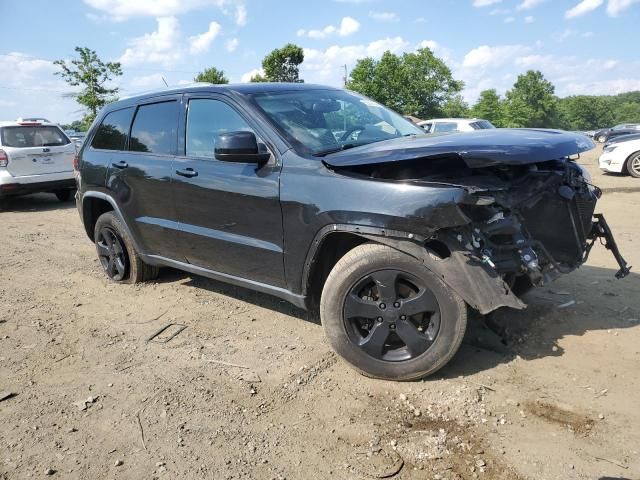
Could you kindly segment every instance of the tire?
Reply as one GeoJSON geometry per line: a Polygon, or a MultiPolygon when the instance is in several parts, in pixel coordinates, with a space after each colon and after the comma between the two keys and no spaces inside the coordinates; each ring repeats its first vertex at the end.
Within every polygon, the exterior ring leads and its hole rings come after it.
{"type": "Polygon", "coordinates": [[[600,143],[605,143],[607,140],[607,136],[603,135],[599,135],[601,136],[598,136],[597,141],[600,143]]]}
{"type": "Polygon", "coordinates": [[[403,381],[417,380],[434,373],[445,365],[457,352],[464,336],[467,322],[467,308],[463,300],[418,260],[387,246],[369,243],[354,248],[338,261],[328,276],[323,289],[320,304],[321,321],[330,345],[351,366],[364,375],[373,378],[403,381]],[[378,303],[395,296],[397,300],[387,300],[389,305],[378,303]],[[353,314],[365,311],[366,319],[353,314]],[[374,341],[377,338],[385,338],[384,342],[374,341]],[[415,315],[410,309],[422,312],[415,315]]]}
{"type": "Polygon", "coordinates": [[[98,257],[107,277],[116,282],[133,284],[156,279],[159,273],[159,268],[144,263],[139,256],[130,237],[117,216],[111,211],[103,214],[98,218],[94,230],[94,238],[98,257]]]}
{"type": "Polygon", "coordinates": [[[628,174],[636,178],[640,178],[640,152],[636,152],[629,157],[625,163],[625,169],[628,174]]]}
{"type": "Polygon", "coordinates": [[[62,202],[68,202],[71,198],[73,193],[73,189],[65,189],[63,190],[58,190],[54,192],[53,192],[56,196],[59,201],[62,202]]]}

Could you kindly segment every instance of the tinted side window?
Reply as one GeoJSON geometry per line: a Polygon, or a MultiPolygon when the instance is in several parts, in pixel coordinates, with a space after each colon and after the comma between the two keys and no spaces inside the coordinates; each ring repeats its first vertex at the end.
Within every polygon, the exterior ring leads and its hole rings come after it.
{"type": "Polygon", "coordinates": [[[203,157],[214,158],[215,139],[218,134],[233,131],[253,131],[243,118],[232,108],[222,101],[207,99],[194,99],[189,101],[186,132],[186,155],[203,157]]]}
{"type": "Polygon", "coordinates": [[[164,102],[139,106],[132,126],[129,147],[129,151],[136,151],[170,155],[175,154],[177,137],[178,119],[177,114],[178,112],[177,101],[164,102]]]}
{"type": "Polygon", "coordinates": [[[133,111],[133,107],[120,110],[107,114],[101,123],[93,139],[91,146],[96,149],[117,150],[124,150],[133,111]]]}
{"type": "Polygon", "coordinates": [[[458,130],[457,123],[453,122],[437,122],[434,126],[434,132],[438,133],[449,132],[454,132],[458,130]]]}

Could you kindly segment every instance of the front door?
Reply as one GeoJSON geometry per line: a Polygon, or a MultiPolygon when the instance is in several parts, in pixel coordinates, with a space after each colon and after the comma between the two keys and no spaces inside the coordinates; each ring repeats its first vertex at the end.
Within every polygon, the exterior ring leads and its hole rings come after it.
{"type": "Polygon", "coordinates": [[[282,218],[279,199],[280,164],[274,154],[267,164],[260,166],[250,163],[236,163],[217,160],[214,156],[215,139],[218,134],[227,131],[249,130],[257,133],[248,117],[243,116],[235,106],[220,97],[199,98],[192,96],[185,99],[184,155],[175,158],[172,183],[180,226],[177,245],[188,263],[214,271],[276,286],[284,286],[282,218]]]}

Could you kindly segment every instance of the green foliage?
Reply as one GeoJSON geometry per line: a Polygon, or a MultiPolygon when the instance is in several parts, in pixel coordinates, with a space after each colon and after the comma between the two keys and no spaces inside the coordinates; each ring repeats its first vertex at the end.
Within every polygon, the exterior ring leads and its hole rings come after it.
{"type": "Polygon", "coordinates": [[[299,66],[304,60],[304,53],[302,48],[292,43],[288,43],[282,48],[271,51],[262,61],[262,67],[264,71],[264,76],[259,74],[252,77],[251,82],[286,82],[301,83],[304,81],[299,78],[299,66]]]}
{"type": "Polygon", "coordinates": [[[451,118],[462,118],[469,117],[471,113],[468,103],[465,102],[463,96],[458,94],[452,97],[444,104],[442,108],[442,112],[443,116],[451,118]]]}
{"type": "Polygon", "coordinates": [[[109,88],[105,85],[115,77],[122,75],[121,65],[117,62],[102,62],[98,57],[95,51],[85,47],[76,47],[75,50],[81,58],[72,60],[69,65],[65,60],[57,60],[53,63],[61,69],[53,74],[61,76],[69,85],[82,87],[80,91],[72,95],[78,103],[86,108],[87,113],[83,119],[84,125],[89,126],[99,110],[106,104],[117,99],[118,88],[109,88]]]}
{"type": "Polygon", "coordinates": [[[401,57],[386,51],[380,60],[369,58],[359,60],[351,73],[348,88],[368,96],[405,115],[413,115],[424,118],[441,115],[446,104],[451,101],[450,110],[459,109],[463,106],[460,100],[451,100],[463,89],[463,82],[455,80],[446,64],[428,48],[423,48],[414,53],[404,53],[401,57]]]}
{"type": "Polygon", "coordinates": [[[619,103],[616,107],[614,115],[614,122],[611,122],[616,124],[623,123],[640,123],[640,100],[635,102],[629,102],[619,103]]]}
{"type": "Polygon", "coordinates": [[[504,123],[511,127],[546,127],[555,126],[558,122],[558,114],[557,99],[554,94],[555,88],[543,75],[540,71],[530,70],[518,77],[512,89],[506,93],[504,123]]]}
{"type": "Polygon", "coordinates": [[[504,122],[503,101],[495,89],[489,89],[481,92],[478,100],[471,110],[471,114],[473,117],[485,119],[491,122],[494,126],[499,127],[504,126],[504,122]]]}
{"type": "Polygon", "coordinates": [[[194,82],[206,82],[214,84],[228,84],[229,82],[228,78],[225,75],[223,70],[218,69],[215,67],[210,67],[199,73],[194,77],[194,82]]]}
{"type": "Polygon", "coordinates": [[[72,130],[78,132],[82,132],[86,131],[88,127],[83,121],[79,120],[76,120],[69,124],[63,124],[59,126],[61,126],[63,130],[72,130]]]}

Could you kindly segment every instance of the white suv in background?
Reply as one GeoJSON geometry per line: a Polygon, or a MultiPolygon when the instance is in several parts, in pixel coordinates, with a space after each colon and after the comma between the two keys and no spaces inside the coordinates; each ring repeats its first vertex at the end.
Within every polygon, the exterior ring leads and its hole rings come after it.
{"type": "Polygon", "coordinates": [[[434,119],[418,122],[419,126],[424,129],[427,134],[438,134],[460,132],[467,132],[476,130],[491,129],[495,128],[488,120],[473,118],[474,119],[453,118],[442,118],[438,119],[434,119]]]}
{"type": "Polygon", "coordinates": [[[70,140],[59,126],[44,119],[30,118],[0,123],[0,199],[8,196],[40,192],[50,192],[55,194],[60,201],[69,200],[75,187],[73,164],[77,151],[76,144],[70,140]]]}

